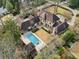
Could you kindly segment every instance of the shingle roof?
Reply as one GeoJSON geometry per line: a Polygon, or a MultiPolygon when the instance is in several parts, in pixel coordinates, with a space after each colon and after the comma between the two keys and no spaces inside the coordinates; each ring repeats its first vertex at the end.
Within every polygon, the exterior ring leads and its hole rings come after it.
{"type": "Polygon", "coordinates": [[[31,15],[21,23],[21,30],[25,31],[29,29],[28,28],[31,26],[34,26],[34,24],[39,22],[40,20],[38,16],[33,16],[31,15]],[[29,19],[29,20],[28,21],[28,19],[29,19]]]}
{"type": "Polygon", "coordinates": [[[36,23],[38,23],[40,21],[39,16],[33,16],[31,15],[28,17],[32,26],[36,23]]]}
{"type": "Polygon", "coordinates": [[[35,17],[31,15],[27,18],[31,20],[35,17]]]}
{"type": "Polygon", "coordinates": [[[35,16],[33,19],[34,23],[38,23],[40,21],[39,16],[35,16]]]}
{"type": "Polygon", "coordinates": [[[43,19],[45,19],[45,13],[42,9],[42,11],[37,12],[37,16],[39,16],[43,19]]]}
{"type": "Polygon", "coordinates": [[[58,26],[61,22],[56,22],[53,24],[53,28],[54,27],[58,26]]]}
{"type": "Polygon", "coordinates": [[[28,29],[31,25],[29,21],[26,21],[22,23],[21,26],[21,30],[24,31],[28,30],[28,29]]]}
{"type": "Polygon", "coordinates": [[[54,14],[49,13],[51,12],[46,12],[45,16],[46,14],[46,19],[54,22],[60,19],[59,18],[59,17],[54,14]]]}
{"type": "Polygon", "coordinates": [[[65,22],[61,24],[56,27],[55,33],[58,34],[65,30],[67,27],[68,29],[68,25],[69,26],[67,22],[65,22]]]}
{"type": "Polygon", "coordinates": [[[32,52],[33,50],[34,48],[35,50],[35,46],[31,43],[29,43],[26,47],[25,49],[27,50],[28,54],[32,52]]]}
{"type": "Polygon", "coordinates": [[[39,11],[37,15],[44,19],[45,20],[46,19],[54,22],[60,19],[59,18],[59,17],[54,14],[51,13],[46,11],[40,11],[40,13],[39,11]]]}

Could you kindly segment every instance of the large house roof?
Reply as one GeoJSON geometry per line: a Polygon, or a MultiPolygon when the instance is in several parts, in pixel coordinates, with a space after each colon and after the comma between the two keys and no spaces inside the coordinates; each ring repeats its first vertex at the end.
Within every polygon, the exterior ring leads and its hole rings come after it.
{"type": "Polygon", "coordinates": [[[23,20],[21,24],[21,30],[25,31],[29,29],[28,28],[31,26],[34,26],[34,24],[39,22],[40,20],[38,16],[34,16],[30,15],[27,19],[23,20]]]}
{"type": "Polygon", "coordinates": [[[46,14],[45,18],[46,17],[47,20],[50,20],[54,22],[60,19],[59,18],[59,17],[54,14],[49,13],[51,12],[46,12],[45,16],[46,14]]]}
{"type": "Polygon", "coordinates": [[[43,10],[39,12],[36,14],[45,20],[46,19],[54,22],[60,19],[59,18],[59,17],[54,14],[50,13],[51,12],[43,11],[43,10]]]}
{"type": "Polygon", "coordinates": [[[7,9],[2,7],[0,7],[0,15],[2,15],[2,14],[7,12],[7,9]]]}
{"type": "Polygon", "coordinates": [[[31,20],[35,17],[31,15],[27,18],[30,20],[31,20]]]}
{"type": "Polygon", "coordinates": [[[34,23],[38,23],[40,21],[39,16],[35,16],[33,19],[34,23]]]}
{"type": "Polygon", "coordinates": [[[44,19],[45,19],[45,13],[42,9],[41,11],[37,12],[37,16],[39,16],[44,19]]]}
{"type": "Polygon", "coordinates": [[[26,47],[25,49],[27,50],[28,54],[32,52],[35,48],[35,46],[31,43],[29,43],[26,47]]]}
{"type": "Polygon", "coordinates": [[[32,26],[36,23],[38,23],[40,21],[39,16],[34,16],[30,15],[28,18],[30,21],[32,26]]]}
{"type": "Polygon", "coordinates": [[[31,25],[29,21],[26,21],[22,23],[21,26],[21,30],[24,31],[28,30],[28,29],[31,25]]]}
{"type": "Polygon", "coordinates": [[[58,34],[65,30],[67,27],[68,29],[68,25],[69,26],[67,22],[63,22],[65,23],[62,23],[56,27],[55,33],[58,34]]]}

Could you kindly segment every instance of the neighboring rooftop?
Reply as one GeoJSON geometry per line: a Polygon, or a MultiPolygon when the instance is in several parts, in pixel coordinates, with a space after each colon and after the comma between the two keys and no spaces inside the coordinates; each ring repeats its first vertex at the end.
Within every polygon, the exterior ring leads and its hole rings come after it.
{"type": "Polygon", "coordinates": [[[62,23],[56,27],[55,32],[55,34],[58,34],[62,32],[63,31],[68,28],[69,24],[67,22],[63,22],[65,23],[62,23]]]}
{"type": "Polygon", "coordinates": [[[2,15],[2,14],[7,12],[7,9],[6,9],[2,7],[0,7],[0,15],[2,15]]]}

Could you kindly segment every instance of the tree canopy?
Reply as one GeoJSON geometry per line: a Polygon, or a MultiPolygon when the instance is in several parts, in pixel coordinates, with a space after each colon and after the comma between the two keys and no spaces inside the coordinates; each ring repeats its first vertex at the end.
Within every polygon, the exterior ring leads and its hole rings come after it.
{"type": "Polygon", "coordinates": [[[69,45],[69,44],[74,42],[75,40],[75,36],[74,32],[73,32],[69,30],[67,31],[63,34],[63,38],[65,42],[65,45],[69,45]]]}
{"type": "Polygon", "coordinates": [[[20,0],[0,0],[0,7],[4,7],[5,8],[9,11],[11,11],[15,10],[17,12],[21,11],[20,10],[20,0]]]}
{"type": "Polygon", "coordinates": [[[2,28],[0,28],[0,49],[2,53],[3,59],[15,59],[15,50],[18,43],[20,39],[20,32],[18,27],[15,21],[11,20],[7,20],[9,21],[4,22],[4,24],[2,28]]]}
{"type": "Polygon", "coordinates": [[[79,0],[69,0],[70,4],[71,7],[74,8],[79,8],[79,0]]]}
{"type": "Polygon", "coordinates": [[[13,6],[11,2],[7,0],[6,3],[6,9],[11,12],[13,10],[13,6]]]}

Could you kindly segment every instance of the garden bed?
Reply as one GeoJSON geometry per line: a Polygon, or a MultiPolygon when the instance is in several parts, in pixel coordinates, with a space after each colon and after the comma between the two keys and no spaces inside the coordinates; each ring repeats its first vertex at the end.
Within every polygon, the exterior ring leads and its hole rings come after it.
{"type": "Polygon", "coordinates": [[[33,28],[31,31],[34,33],[40,29],[37,28],[33,28]]]}

